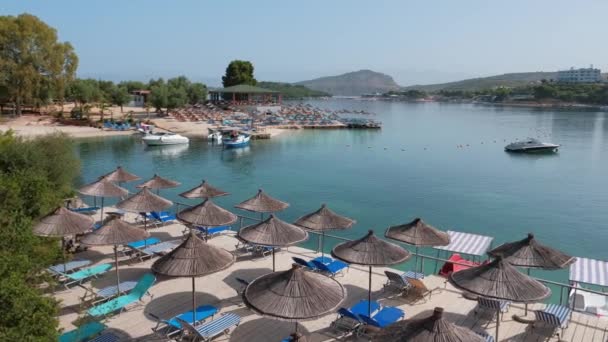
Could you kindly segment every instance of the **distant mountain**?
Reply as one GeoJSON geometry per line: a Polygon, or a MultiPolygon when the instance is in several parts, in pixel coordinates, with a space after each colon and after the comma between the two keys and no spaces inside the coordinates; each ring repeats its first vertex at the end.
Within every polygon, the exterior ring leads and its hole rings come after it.
{"type": "Polygon", "coordinates": [[[446,83],[425,85],[415,85],[404,87],[403,90],[420,90],[428,92],[435,92],[441,90],[462,90],[471,91],[497,87],[502,86],[511,87],[524,86],[534,82],[538,82],[545,78],[547,80],[556,78],[556,72],[526,72],[524,73],[510,73],[501,75],[479,78],[475,78],[459,81],[446,83]]]}
{"type": "Polygon", "coordinates": [[[331,96],[331,94],[321,91],[311,89],[302,85],[297,85],[293,84],[276,82],[262,81],[263,82],[258,82],[257,86],[264,88],[273,90],[281,92],[283,97],[289,99],[298,99],[310,97],[320,97],[331,96]]]}
{"type": "Polygon", "coordinates": [[[395,82],[391,76],[369,70],[359,70],[361,71],[352,72],[336,76],[323,77],[311,80],[298,82],[296,84],[304,86],[311,89],[320,91],[335,95],[357,96],[358,95],[373,93],[384,93],[393,90],[397,90],[401,87],[395,82]]]}

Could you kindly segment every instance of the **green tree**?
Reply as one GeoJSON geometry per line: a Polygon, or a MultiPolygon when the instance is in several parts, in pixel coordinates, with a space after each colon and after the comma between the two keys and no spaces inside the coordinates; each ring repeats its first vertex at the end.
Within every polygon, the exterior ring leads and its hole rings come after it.
{"type": "Polygon", "coordinates": [[[176,84],[169,83],[167,86],[167,90],[168,94],[166,107],[168,112],[173,109],[182,107],[188,103],[188,99],[187,88],[180,87],[176,84]]]}
{"type": "Polygon", "coordinates": [[[132,91],[149,89],[147,85],[145,83],[138,81],[123,81],[118,84],[118,86],[124,87],[126,88],[128,93],[131,93],[132,91]]]}
{"type": "Polygon", "coordinates": [[[90,79],[76,79],[70,86],[68,91],[70,99],[77,103],[80,107],[81,113],[85,113],[85,105],[102,100],[103,96],[101,91],[96,80],[90,79]]]}
{"type": "Polygon", "coordinates": [[[70,44],[59,42],[56,31],[35,16],[28,14],[22,14],[18,16],[0,16],[0,76],[0,84],[7,87],[11,101],[15,103],[17,115],[21,115],[23,103],[34,103],[42,93],[41,87],[59,88],[64,87],[67,80],[73,77],[78,63],[78,59],[70,44]]]}
{"type": "Polygon", "coordinates": [[[150,87],[150,94],[148,98],[149,103],[155,108],[157,112],[161,112],[162,108],[166,108],[168,103],[169,91],[167,86],[161,78],[160,82],[155,82],[155,84],[150,87]]]}
{"type": "Polygon", "coordinates": [[[189,104],[194,105],[198,103],[203,102],[206,100],[207,96],[207,88],[205,84],[201,83],[191,83],[187,90],[188,102],[189,104]]]}
{"type": "Polygon", "coordinates": [[[111,98],[111,102],[115,105],[120,106],[121,110],[121,114],[123,111],[123,106],[127,104],[131,99],[131,96],[128,91],[127,87],[120,85],[122,86],[115,86],[113,90],[112,91],[111,98]]]}
{"type": "Polygon", "coordinates": [[[75,155],[71,141],[66,136],[59,134],[28,140],[14,137],[11,132],[0,134],[0,280],[0,306],[2,310],[0,317],[0,341],[57,341],[57,320],[58,306],[54,298],[41,294],[40,285],[49,280],[42,271],[51,264],[59,260],[61,253],[57,240],[37,237],[32,232],[32,223],[62,203],[62,199],[72,194],[72,184],[79,172],[79,162],[75,155]]]}
{"type": "Polygon", "coordinates": [[[223,85],[224,87],[228,87],[241,84],[252,85],[256,86],[257,81],[254,77],[254,67],[251,62],[247,61],[237,60],[232,60],[226,69],[225,75],[222,77],[223,85]]]}

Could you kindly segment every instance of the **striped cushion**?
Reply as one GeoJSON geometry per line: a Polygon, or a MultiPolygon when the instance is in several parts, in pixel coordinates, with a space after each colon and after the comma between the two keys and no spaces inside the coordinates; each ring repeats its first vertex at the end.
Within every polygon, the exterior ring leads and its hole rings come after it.
{"type": "Polygon", "coordinates": [[[424,274],[412,271],[407,271],[401,275],[403,277],[413,279],[422,279],[424,278],[424,274]]]}
{"type": "MultiPolygon", "coordinates": [[[[114,285],[113,286],[109,286],[99,290],[96,294],[99,297],[103,298],[107,298],[115,296],[117,293],[117,287],[118,286],[114,285]]],[[[124,293],[129,291],[131,290],[136,286],[137,282],[133,281],[127,281],[119,284],[120,293],[124,293]]]]}
{"type": "Polygon", "coordinates": [[[117,342],[121,339],[118,336],[112,333],[105,333],[89,341],[90,342],[117,342]]]}
{"type": "Polygon", "coordinates": [[[478,302],[480,306],[487,308],[493,309],[495,310],[500,309],[501,312],[506,312],[510,303],[511,302],[498,300],[482,297],[478,297],[478,302]]]}
{"type": "Polygon", "coordinates": [[[209,339],[221,333],[225,330],[237,325],[240,323],[241,317],[235,314],[231,313],[227,313],[221,317],[207,323],[205,323],[195,328],[200,335],[201,336],[206,339],[209,339]]]}
{"type": "Polygon", "coordinates": [[[570,317],[572,311],[568,307],[555,304],[548,304],[543,311],[535,311],[536,319],[543,322],[547,323],[553,326],[560,327],[566,327],[570,317]]]}

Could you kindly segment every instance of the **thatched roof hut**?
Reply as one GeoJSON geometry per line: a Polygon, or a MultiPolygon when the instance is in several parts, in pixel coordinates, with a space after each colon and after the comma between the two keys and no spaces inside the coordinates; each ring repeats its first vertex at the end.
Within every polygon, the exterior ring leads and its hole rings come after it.
{"type": "Polygon", "coordinates": [[[313,212],[303,216],[297,219],[294,224],[303,228],[315,231],[336,230],[341,230],[350,228],[356,221],[347,217],[339,215],[328,208],[326,204],[322,204],[321,208],[313,212]]]}
{"type": "Polygon", "coordinates": [[[349,263],[372,266],[385,266],[397,264],[405,261],[410,257],[410,253],[401,247],[395,244],[378,238],[375,234],[373,230],[369,230],[365,236],[356,240],[344,242],[335,246],[331,253],[334,257],[349,263]]]}
{"type": "Polygon", "coordinates": [[[261,222],[241,228],[238,233],[238,238],[257,245],[284,247],[296,244],[300,242],[305,241],[308,237],[308,233],[300,227],[293,225],[281,220],[275,216],[271,214],[268,218],[261,222]]]}
{"type": "Polygon", "coordinates": [[[135,181],[141,179],[140,177],[134,174],[130,173],[125,170],[120,166],[118,166],[115,170],[102,176],[102,177],[107,179],[108,181],[121,183],[122,182],[126,182],[135,181]]]}
{"type": "Polygon", "coordinates": [[[101,227],[86,235],[81,239],[81,243],[88,245],[97,245],[101,246],[106,245],[120,245],[144,239],[149,237],[149,233],[142,229],[135,227],[115,216],[110,216],[103,224],[101,227]]]}
{"type": "Polygon", "coordinates": [[[229,225],[237,221],[238,217],[227,210],[220,207],[213,203],[211,199],[205,199],[202,203],[196,206],[187,208],[181,211],[177,215],[178,219],[192,225],[208,227],[217,226],[229,225]]]}
{"type": "Polygon", "coordinates": [[[415,246],[444,246],[450,244],[450,237],[447,233],[427,224],[421,218],[415,218],[414,220],[408,223],[400,225],[389,227],[384,235],[388,238],[403,242],[415,246]]]}
{"type": "Polygon", "coordinates": [[[78,190],[82,194],[91,196],[102,197],[122,197],[128,195],[128,190],[121,187],[113,183],[106,178],[102,177],[96,181],[83,186],[78,190]]]}
{"type": "Polygon", "coordinates": [[[60,237],[71,235],[81,234],[89,230],[93,227],[94,221],[90,216],[74,212],[64,207],[58,207],[52,212],[40,219],[39,222],[34,225],[33,230],[34,234],[39,236],[60,237]]]}
{"type": "Polygon", "coordinates": [[[138,188],[142,188],[146,187],[150,189],[156,189],[154,190],[161,189],[174,188],[180,185],[181,183],[171,180],[162,177],[156,174],[152,177],[152,178],[141,184],[136,186],[138,188]]]}
{"type": "Polygon", "coordinates": [[[229,195],[229,193],[221,190],[212,186],[204,180],[203,180],[201,184],[198,186],[180,194],[181,197],[188,198],[211,198],[229,195]]]}
{"type": "Polygon", "coordinates": [[[117,208],[133,212],[144,212],[146,213],[154,211],[160,211],[165,209],[173,205],[172,202],[160,196],[153,193],[146,187],[145,187],[137,193],[128,198],[117,203],[116,206],[117,208]]]}

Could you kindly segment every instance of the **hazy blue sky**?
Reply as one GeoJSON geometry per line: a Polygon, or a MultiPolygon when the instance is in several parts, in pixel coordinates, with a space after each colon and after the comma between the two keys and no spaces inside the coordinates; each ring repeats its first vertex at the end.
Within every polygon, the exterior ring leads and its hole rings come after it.
{"type": "Polygon", "coordinates": [[[591,64],[608,70],[608,1],[524,0],[498,1],[479,0],[409,1],[279,1],[117,0],[92,1],[70,0],[0,0],[0,14],[32,13],[57,29],[61,40],[71,41],[80,57],[79,75],[115,79],[132,78],[147,79],[151,77],[184,74],[192,78],[209,81],[218,79],[231,59],[246,59],[254,62],[257,78],[263,80],[296,81],[362,69],[370,69],[391,74],[400,84],[427,83],[519,71],[551,71],[572,66],[587,66],[591,64]]]}

